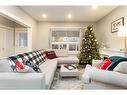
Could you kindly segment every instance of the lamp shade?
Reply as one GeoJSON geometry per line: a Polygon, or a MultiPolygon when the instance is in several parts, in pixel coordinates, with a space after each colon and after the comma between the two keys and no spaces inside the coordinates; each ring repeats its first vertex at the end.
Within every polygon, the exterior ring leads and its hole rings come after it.
{"type": "Polygon", "coordinates": [[[123,37],[127,37],[127,26],[120,26],[118,29],[118,36],[123,37]]]}

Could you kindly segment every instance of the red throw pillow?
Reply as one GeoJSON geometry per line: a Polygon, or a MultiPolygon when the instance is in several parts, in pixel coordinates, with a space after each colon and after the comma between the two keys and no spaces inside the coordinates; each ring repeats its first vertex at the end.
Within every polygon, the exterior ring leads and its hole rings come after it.
{"type": "Polygon", "coordinates": [[[45,51],[46,57],[48,59],[52,59],[57,58],[57,57],[54,51],[45,51]]]}
{"type": "Polygon", "coordinates": [[[25,66],[22,62],[18,61],[16,61],[16,68],[19,69],[24,69],[25,67],[25,66]]]}
{"type": "Polygon", "coordinates": [[[110,59],[105,59],[104,61],[97,65],[97,68],[100,69],[106,70],[107,67],[112,63],[110,59]]]}
{"type": "Polygon", "coordinates": [[[22,73],[29,72],[30,67],[21,62],[17,60],[15,65],[16,69],[15,67],[16,70],[14,71],[22,73]]]}

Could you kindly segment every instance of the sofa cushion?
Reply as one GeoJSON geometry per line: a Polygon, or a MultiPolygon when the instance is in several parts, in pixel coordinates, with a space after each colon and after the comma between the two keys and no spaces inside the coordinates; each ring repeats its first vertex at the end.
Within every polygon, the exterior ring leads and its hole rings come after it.
{"type": "Polygon", "coordinates": [[[21,62],[17,60],[16,63],[16,70],[17,68],[20,69],[24,69],[25,67],[25,65],[21,62]]]}
{"type": "Polygon", "coordinates": [[[22,58],[21,58],[17,56],[12,56],[8,58],[10,59],[9,63],[13,71],[16,71],[16,62],[17,60],[21,62],[23,62],[22,58]]]}
{"type": "Polygon", "coordinates": [[[16,63],[17,60],[21,62],[24,60],[20,57],[18,56],[10,56],[9,58],[12,62],[16,63]]]}
{"type": "Polygon", "coordinates": [[[52,59],[57,58],[57,57],[54,51],[45,51],[46,57],[48,59],[52,59]]]}
{"type": "Polygon", "coordinates": [[[69,50],[63,49],[46,49],[46,51],[55,51],[57,57],[65,57],[69,56],[68,51],[69,50]]]}
{"type": "Polygon", "coordinates": [[[115,67],[113,71],[114,71],[127,74],[127,61],[123,62],[121,62],[115,67]]]}
{"type": "Polygon", "coordinates": [[[64,49],[53,49],[55,52],[58,58],[59,57],[67,57],[68,55],[68,50],[64,49]]]}
{"type": "Polygon", "coordinates": [[[39,69],[39,66],[37,64],[34,64],[31,60],[28,60],[25,58],[26,56],[24,56],[24,58],[23,57],[22,58],[20,53],[20,57],[19,56],[12,56],[8,58],[11,59],[10,62],[9,62],[12,69],[15,73],[17,70],[16,70],[16,61],[20,61],[20,62],[23,62],[24,64],[34,69],[33,70],[30,69],[30,71],[27,72],[34,72],[35,71],[35,72],[41,72],[41,70],[39,69]],[[33,70],[35,70],[33,71],[33,70]]]}
{"type": "Polygon", "coordinates": [[[35,64],[40,65],[44,62],[46,61],[45,58],[45,54],[43,50],[37,50],[39,51],[27,52],[29,53],[24,53],[24,58],[25,58],[30,61],[34,63],[35,64]]]}
{"type": "Polygon", "coordinates": [[[40,60],[39,59],[39,58],[35,52],[31,52],[27,53],[23,53],[25,54],[24,58],[25,58],[33,63],[38,65],[42,64],[40,60]]]}
{"type": "Polygon", "coordinates": [[[97,68],[100,69],[106,70],[107,67],[112,63],[110,59],[105,59],[104,61],[97,65],[97,68]]]}
{"type": "Polygon", "coordinates": [[[109,58],[112,62],[112,64],[106,69],[112,71],[113,71],[113,70],[120,62],[127,61],[127,58],[118,56],[113,56],[109,58]]]}
{"type": "Polygon", "coordinates": [[[92,62],[92,66],[95,67],[100,63],[104,61],[102,60],[97,60],[93,59],[92,62]]]}
{"type": "Polygon", "coordinates": [[[79,59],[75,56],[70,56],[66,57],[59,57],[57,58],[58,62],[58,66],[60,64],[78,64],[79,63],[79,59]]]}
{"type": "Polygon", "coordinates": [[[24,58],[23,63],[28,66],[32,68],[34,68],[32,69],[36,72],[40,72],[38,73],[42,72],[37,64],[35,64],[31,61],[24,58]]]}

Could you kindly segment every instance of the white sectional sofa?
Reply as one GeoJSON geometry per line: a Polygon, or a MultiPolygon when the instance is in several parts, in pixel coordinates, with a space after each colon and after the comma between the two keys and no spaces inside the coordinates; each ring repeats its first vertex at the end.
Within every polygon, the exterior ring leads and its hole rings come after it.
{"type": "Polygon", "coordinates": [[[92,65],[93,66],[87,65],[86,66],[84,73],[82,77],[82,81],[84,82],[84,89],[126,89],[127,87],[127,74],[122,73],[113,71],[102,70],[98,69],[95,67],[98,63],[102,62],[102,60],[93,60],[92,65]]]}
{"type": "MultiPolygon", "coordinates": [[[[8,58],[0,59],[0,89],[50,89],[57,67],[60,61],[60,64],[64,63],[62,62],[69,63],[73,63],[72,58],[72,57],[66,56],[67,57],[62,58],[62,56],[60,59],[60,57],[53,59],[49,60],[49,59],[47,60],[38,67],[40,68],[42,72],[40,73],[36,73],[35,71],[31,70],[31,72],[27,73],[15,73],[12,69],[9,63],[11,61],[8,58]]],[[[74,58],[75,58],[75,62],[74,63],[78,64],[78,58],[76,57],[73,57],[74,58]]]]}
{"type": "Polygon", "coordinates": [[[1,59],[0,62],[0,89],[45,89],[45,77],[44,73],[17,73],[13,72],[13,71],[10,66],[9,62],[10,60],[6,58],[5,59],[1,59]]]}

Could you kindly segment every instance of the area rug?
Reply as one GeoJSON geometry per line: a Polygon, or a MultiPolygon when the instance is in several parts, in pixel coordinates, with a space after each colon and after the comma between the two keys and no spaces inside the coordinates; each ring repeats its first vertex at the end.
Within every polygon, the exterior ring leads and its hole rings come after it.
{"type": "Polygon", "coordinates": [[[52,90],[79,90],[83,89],[83,84],[81,80],[81,77],[84,71],[84,68],[78,68],[80,73],[79,78],[75,77],[70,77],[72,78],[68,77],[70,78],[64,77],[66,78],[60,78],[59,75],[60,77],[59,73],[59,69],[57,69],[53,82],[52,86],[51,87],[52,90]]]}

